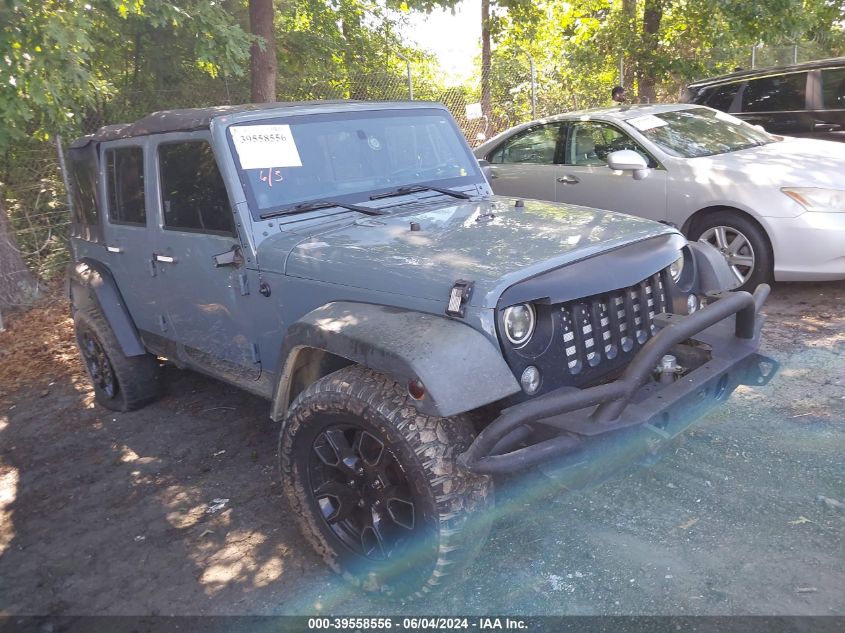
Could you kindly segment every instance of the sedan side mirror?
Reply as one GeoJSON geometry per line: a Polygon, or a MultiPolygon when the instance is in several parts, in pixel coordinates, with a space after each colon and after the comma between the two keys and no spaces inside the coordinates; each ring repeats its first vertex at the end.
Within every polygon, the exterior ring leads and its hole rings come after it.
{"type": "Polygon", "coordinates": [[[633,150],[619,150],[610,153],[607,157],[607,163],[609,168],[613,170],[626,171],[632,171],[634,179],[640,180],[648,176],[650,170],[644,157],[639,153],[633,150]]]}

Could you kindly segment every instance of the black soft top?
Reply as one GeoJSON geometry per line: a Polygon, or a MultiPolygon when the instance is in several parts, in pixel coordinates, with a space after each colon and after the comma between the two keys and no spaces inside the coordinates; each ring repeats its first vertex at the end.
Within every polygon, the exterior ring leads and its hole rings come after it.
{"type": "Polygon", "coordinates": [[[283,102],[216,106],[212,107],[166,110],[152,113],[133,123],[108,125],[100,128],[94,133],[76,139],[71,145],[70,149],[79,149],[90,143],[129,138],[167,132],[184,132],[208,129],[212,119],[221,116],[251,111],[291,108],[302,106],[333,105],[359,102],[348,100],[321,100],[319,101],[283,102]]]}
{"type": "Polygon", "coordinates": [[[739,71],[706,79],[699,80],[689,84],[688,88],[700,88],[715,84],[727,83],[747,79],[778,74],[783,73],[805,71],[830,67],[845,66],[845,57],[838,57],[821,60],[817,60],[795,64],[781,66],[739,71]]]}

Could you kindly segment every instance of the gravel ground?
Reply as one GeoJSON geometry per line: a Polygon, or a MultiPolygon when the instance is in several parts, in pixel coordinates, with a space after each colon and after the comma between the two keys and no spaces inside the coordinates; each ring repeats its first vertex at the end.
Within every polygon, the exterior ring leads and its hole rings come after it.
{"type": "Polygon", "coordinates": [[[584,492],[563,494],[545,477],[511,479],[499,492],[499,510],[490,540],[459,586],[416,605],[375,601],[346,589],[305,545],[281,496],[275,465],[276,427],[267,420],[267,403],[197,374],[166,368],[168,396],[142,411],[116,415],[94,405],[91,393],[76,372],[58,363],[41,384],[11,391],[0,386],[0,614],[78,615],[123,614],[377,614],[381,613],[466,614],[845,614],[845,513],[830,500],[845,501],[845,283],[780,284],[770,299],[763,352],[781,362],[781,372],[764,389],[739,388],[728,404],[699,422],[661,461],[584,492]]]}

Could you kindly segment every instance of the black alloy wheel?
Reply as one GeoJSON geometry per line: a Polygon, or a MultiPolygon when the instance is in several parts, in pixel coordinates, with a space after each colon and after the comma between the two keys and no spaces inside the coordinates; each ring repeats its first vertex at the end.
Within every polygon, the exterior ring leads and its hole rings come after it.
{"type": "Polygon", "coordinates": [[[419,502],[416,498],[402,468],[384,440],[350,420],[347,424],[334,424],[324,429],[313,441],[310,463],[310,486],[313,499],[329,529],[353,552],[374,561],[385,561],[402,551],[418,536],[423,519],[417,508],[419,502]]]}
{"type": "Polygon", "coordinates": [[[80,350],[93,385],[109,398],[114,398],[118,391],[118,385],[110,362],[100,342],[92,332],[86,329],[80,333],[80,350]]]}

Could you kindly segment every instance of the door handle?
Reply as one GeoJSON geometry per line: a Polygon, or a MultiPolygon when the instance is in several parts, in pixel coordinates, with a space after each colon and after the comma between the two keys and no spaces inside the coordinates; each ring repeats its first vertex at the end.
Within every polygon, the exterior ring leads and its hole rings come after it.
{"type": "Polygon", "coordinates": [[[212,256],[212,263],[215,268],[226,266],[233,266],[238,267],[243,263],[243,259],[240,248],[236,245],[233,245],[229,251],[212,256]]]}
{"type": "Polygon", "coordinates": [[[829,132],[838,131],[842,128],[840,125],[835,123],[818,122],[813,125],[814,131],[825,132],[829,132]]]}
{"type": "Polygon", "coordinates": [[[575,176],[571,175],[567,175],[557,178],[557,182],[564,184],[577,184],[581,181],[575,176]]]}
{"type": "Polygon", "coordinates": [[[177,261],[175,257],[154,253],[154,259],[159,262],[175,264],[177,261]]]}

